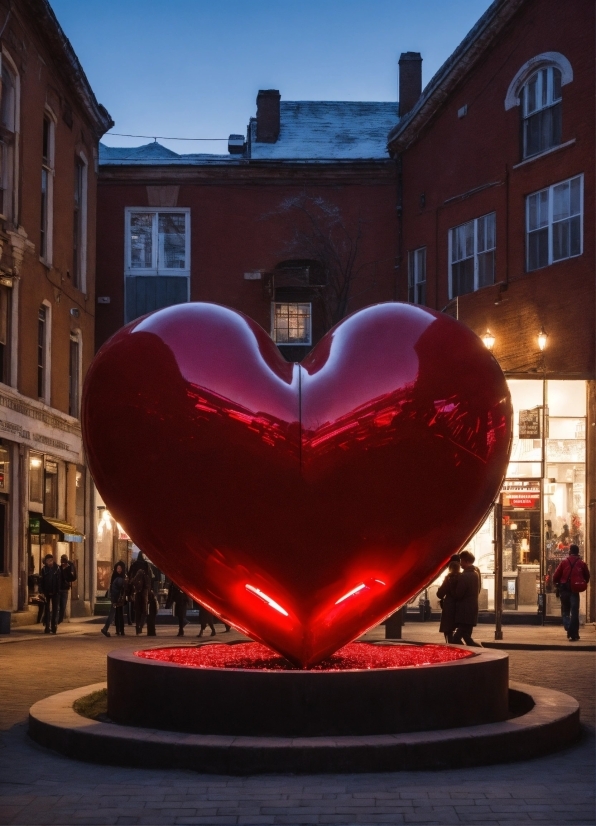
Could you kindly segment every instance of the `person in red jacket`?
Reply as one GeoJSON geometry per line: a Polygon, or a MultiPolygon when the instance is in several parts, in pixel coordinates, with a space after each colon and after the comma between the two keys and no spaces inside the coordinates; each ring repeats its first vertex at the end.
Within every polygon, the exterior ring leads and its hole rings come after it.
{"type": "Polygon", "coordinates": [[[572,585],[583,580],[585,583],[589,582],[590,576],[588,567],[579,556],[579,547],[575,544],[571,544],[569,548],[569,555],[561,561],[553,575],[553,581],[558,587],[561,604],[561,610],[563,625],[570,641],[579,641],[579,611],[580,595],[578,591],[574,591],[572,585]]]}

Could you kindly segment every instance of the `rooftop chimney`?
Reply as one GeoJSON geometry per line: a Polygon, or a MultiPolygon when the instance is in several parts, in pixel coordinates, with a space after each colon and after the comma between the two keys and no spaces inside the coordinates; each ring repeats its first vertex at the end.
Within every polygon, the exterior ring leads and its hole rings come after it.
{"type": "Polygon", "coordinates": [[[422,88],[422,79],[421,75],[422,65],[422,58],[420,53],[416,52],[407,52],[400,55],[399,64],[399,117],[402,118],[415,106],[421,94],[422,88]]]}
{"type": "Polygon", "coordinates": [[[280,94],[278,90],[259,90],[257,97],[257,119],[256,142],[275,143],[279,137],[280,127],[280,94]]]}

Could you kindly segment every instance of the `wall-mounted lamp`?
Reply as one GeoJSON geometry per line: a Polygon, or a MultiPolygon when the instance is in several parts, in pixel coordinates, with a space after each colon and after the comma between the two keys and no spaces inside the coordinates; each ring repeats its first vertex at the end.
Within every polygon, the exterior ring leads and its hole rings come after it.
{"type": "Polygon", "coordinates": [[[495,337],[487,327],[486,333],[482,336],[482,340],[484,344],[489,351],[492,351],[495,343],[495,337]]]}
{"type": "Polygon", "coordinates": [[[548,336],[543,327],[541,327],[541,330],[537,337],[539,349],[544,352],[547,344],[547,340],[548,336]]]}

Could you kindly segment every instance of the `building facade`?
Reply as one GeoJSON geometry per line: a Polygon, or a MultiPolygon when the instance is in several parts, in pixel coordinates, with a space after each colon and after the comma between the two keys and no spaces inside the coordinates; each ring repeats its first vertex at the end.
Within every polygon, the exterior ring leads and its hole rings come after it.
{"type": "MultiPolygon", "coordinates": [[[[386,152],[386,136],[397,115],[397,103],[285,102],[274,89],[258,92],[256,117],[251,119],[246,135],[230,135],[228,155],[179,155],[155,143],[134,149],[101,147],[98,194],[97,347],[124,324],[152,310],[189,300],[215,302],[244,312],[271,334],[288,360],[299,361],[339,318],[365,305],[394,298],[396,168],[386,152]]],[[[123,548],[113,539],[120,530],[112,524],[113,534],[98,546],[98,569],[107,570],[123,548]]]]}
{"type": "Polygon", "coordinates": [[[71,613],[84,614],[90,611],[94,585],[93,547],[94,533],[92,483],[83,458],[79,411],[82,380],[94,353],[96,176],[98,139],[113,124],[107,112],[97,102],[77,58],[46,0],[1,1],[0,11],[1,76],[0,113],[0,610],[13,611],[18,622],[36,621],[37,576],[45,553],[67,554],[77,566],[78,576],[72,592],[71,613]]]}
{"type": "MultiPolygon", "coordinates": [[[[596,478],[595,307],[594,191],[595,175],[595,6],[590,0],[577,0],[571,9],[555,0],[496,0],[425,89],[411,110],[389,134],[389,148],[399,170],[398,298],[449,312],[484,338],[508,378],[515,412],[514,438],[507,480],[501,494],[502,516],[495,527],[493,513],[471,542],[482,571],[485,607],[494,607],[495,529],[503,544],[503,597],[505,610],[535,612],[539,602],[547,617],[559,613],[551,573],[574,541],[579,545],[583,557],[594,571],[596,478]]],[[[594,587],[582,596],[582,613],[595,620],[594,587]]]]}

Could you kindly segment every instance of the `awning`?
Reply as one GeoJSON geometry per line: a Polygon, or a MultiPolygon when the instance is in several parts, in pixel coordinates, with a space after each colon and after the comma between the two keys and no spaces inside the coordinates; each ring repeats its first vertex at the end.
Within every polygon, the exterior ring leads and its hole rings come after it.
{"type": "Polygon", "coordinates": [[[69,523],[63,522],[53,518],[49,518],[44,516],[41,521],[41,533],[46,533],[51,534],[57,532],[63,535],[63,541],[72,542],[82,542],[85,537],[85,535],[69,523]]]}

